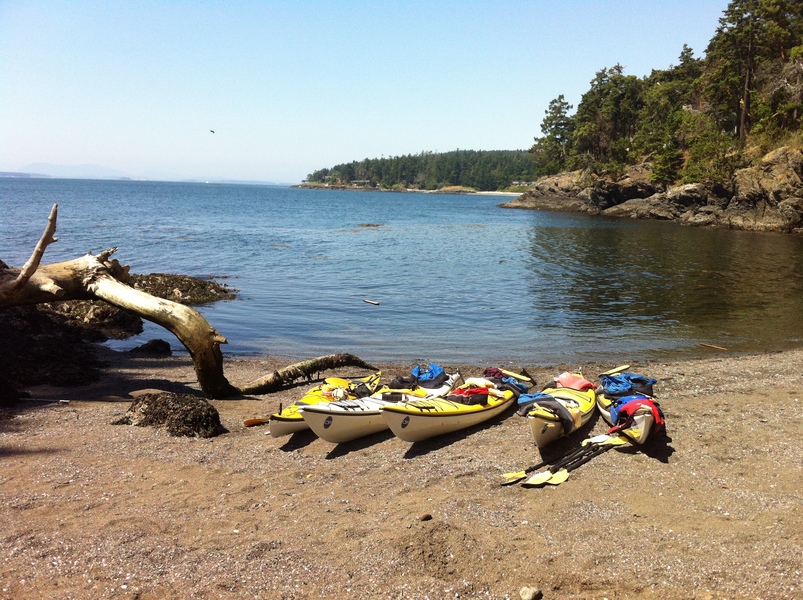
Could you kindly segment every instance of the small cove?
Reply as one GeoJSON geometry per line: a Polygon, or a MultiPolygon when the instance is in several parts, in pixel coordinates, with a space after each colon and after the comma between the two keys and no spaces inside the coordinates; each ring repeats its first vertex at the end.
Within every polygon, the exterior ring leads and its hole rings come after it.
{"type": "MultiPolygon", "coordinates": [[[[408,194],[314,190],[274,186],[124,181],[33,179],[0,179],[0,258],[10,265],[22,266],[42,233],[51,204],[59,203],[58,242],[47,249],[45,261],[54,262],[118,246],[117,258],[137,273],[166,272],[215,277],[240,291],[238,299],[198,308],[230,342],[222,348],[226,356],[278,355],[301,358],[334,352],[350,352],[375,362],[508,363],[547,364],[670,358],[712,352],[704,343],[742,352],[798,346],[803,320],[803,243],[800,237],[749,232],[695,229],[664,222],[609,219],[579,214],[500,209],[506,198],[483,195],[408,194]]],[[[169,333],[148,324],[144,336],[111,344],[126,349],[153,337],[166,338],[177,351],[184,350],[169,333]]]]}

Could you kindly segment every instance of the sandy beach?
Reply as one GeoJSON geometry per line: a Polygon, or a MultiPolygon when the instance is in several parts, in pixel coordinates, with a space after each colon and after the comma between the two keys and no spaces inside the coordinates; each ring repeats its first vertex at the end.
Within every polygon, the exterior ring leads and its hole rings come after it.
{"type": "MultiPolygon", "coordinates": [[[[410,445],[386,433],[336,446],[304,433],[275,440],[265,426],[245,427],[242,420],[265,415],[298,398],[312,383],[264,396],[213,401],[228,432],[212,439],[172,438],[164,430],[110,424],[128,409],[132,391],[147,388],[198,392],[189,358],[144,358],[112,353],[102,381],[82,388],[30,388],[33,399],[2,408],[0,423],[0,493],[2,497],[2,559],[0,563],[0,597],[9,599],[184,598],[535,598],[558,599],[803,599],[803,462],[798,445],[803,429],[803,350],[738,356],[712,351],[708,358],[668,363],[642,363],[623,355],[631,370],[657,378],[656,394],[667,416],[668,438],[641,449],[627,446],[607,452],[579,468],[560,486],[530,489],[500,485],[502,473],[518,470],[541,460],[524,419],[511,411],[480,427],[410,445]]],[[[226,360],[227,378],[242,384],[288,363],[280,359],[226,360]]],[[[563,370],[580,368],[590,380],[612,365],[525,366],[541,386],[563,370]]],[[[544,459],[559,457],[586,436],[607,431],[602,419],[594,419],[585,430],[544,450],[544,459]]],[[[385,375],[408,374],[411,365],[380,365],[385,375]]],[[[487,366],[442,365],[471,376],[487,366]]],[[[363,375],[363,371],[346,369],[324,375],[363,375]]]]}

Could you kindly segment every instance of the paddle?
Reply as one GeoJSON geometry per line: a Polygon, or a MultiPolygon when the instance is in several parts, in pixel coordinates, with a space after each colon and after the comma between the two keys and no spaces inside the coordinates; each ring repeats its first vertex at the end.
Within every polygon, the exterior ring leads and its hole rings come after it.
{"type": "MultiPolygon", "coordinates": [[[[584,453],[587,445],[591,443],[597,444],[605,442],[614,437],[607,434],[600,434],[600,435],[584,440],[581,446],[571,451],[562,457],[558,462],[562,464],[584,453]]],[[[507,485],[518,482],[526,477],[526,475],[542,467],[549,465],[549,461],[542,461],[542,462],[528,467],[521,471],[517,472],[506,473],[502,475],[505,481],[500,485],[507,485]]]]}
{"type": "Polygon", "coordinates": [[[604,445],[594,446],[592,450],[578,460],[570,464],[566,465],[552,476],[545,483],[552,485],[558,485],[568,479],[570,472],[589,461],[596,456],[605,452],[612,448],[615,444],[602,444],[604,445]]]}
{"type": "Polygon", "coordinates": [[[600,376],[607,375],[611,375],[619,373],[626,370],[626,369],[630,368],[630,364],[624,364],[626,365],[621,365],[608,370],[602,373],[600,373],[600,376]]]}
{"type": "Polygon", "coordinates": [[[582,446],[556,462],[547,469],[543,471],[537,472],[521,484],[526,487],[543,485],[547,481],[557,472],[567,465],[576,460],[580,459],[590,452],[593,448],[582,446]]]}
{"type": "Polygon", "coordinates": [[[622,436],[610,436],[605,434],[586,439],[581,447],[555,463],[548,469],[535,474],[521,484],[526,487],[534,487],[549,483],[557,485],[568,478],[568,472],[583,464],[592,458],[616,445],[621,445],[627,443],[627,439],[622,436]]]}
{"type": "Polygon", "coordinates": [[[569,471],[566,469],[562,469],[551,476],[545,483],[553,485],[558,485],[565,481],[569,478],[569,471]]]}
{"type": "Polygon", "coordinates": [[[584,447],[581,454],[568,461],[560,461],[548,469],[544,471],[537,473],[522,483],[523,487],[535,487],[554,482],[556,485],[568,478],[569,467],[575,460],[579,464],[597,453],[597,446],[593,447],[584,447]]]}
{"type": "MultiPolygon", "coordinates": [[[[528,467],[521,471],[517,472],[505,473],[502,476],[505,481],[500,485],[509,485],[517,482],[526,477],[530,473],[545,466],[549,465],[549,461],[543,461],[539,463],[528,467]]],[[[586,450],[581,446],[581,447],[576,448],[560,459],[561,461],[582,453],[586,450]]]]}
{"type": "Polygon", "coordinates": [[[244,426],[249,427],[259,425],[270,422],[270,417],[264,417],[262,418],[257,418],[247,419],[243,421],[244,426]]]}
{"type": "Polygon", "coordinates": [[[543,485],[552,478],[552,476],[563,468],[563,466],[569,464],[571,461],[583,456],[588,452],[588,448],[581,447],[579,453],[576,453],[568,458],[560,460],[544,471],[540,471],[521,484],[523,487],[533,487],[543,485]]]}
{"type": "Polygon", "coordinates": [[[609,434],[601,434],[582,441],[582,446],[597,445],[609,445],[613,446],[618,445],[622,445],[628,443],[628,439],[624,436],[613,434],[609,434]]]}
{"type": "Polygon", "coordinates": [[[528,474],[537,469],[544,467],[548,465],[548,461],[543,461],[539,463],[531,466],[521,471],[502,474],[504,481],[500,484],[503,486],[511,485],[525,478],[528,474]]]}
{"type": "MultiPolygon", "coordinates": [[[[521,381],[529,382],[533,382],[533,380],[528,374],[521,374],[511,371],[503,369],[498,369],[503,373],[521,381]]],[[[522,369],[524,373],[527,372],[523,369],[522,369]]]]}

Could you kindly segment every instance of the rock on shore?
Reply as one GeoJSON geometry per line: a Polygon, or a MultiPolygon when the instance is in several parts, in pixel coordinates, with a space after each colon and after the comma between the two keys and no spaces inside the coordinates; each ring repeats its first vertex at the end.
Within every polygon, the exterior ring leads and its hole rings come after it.
{"type": "Polygon", "coordinates": [[[673,220],[687,225],[789,233],[803,233],[803,152],[798,148],[782,147],[764,156],[757,165],[736,171],[733,180],[726,185],[716,185],[697,183],[672,187],[665,190],[650,181],[651,165],[646,163],[631,168],[624,178],[616,181],[591,180],[589,175],[581,171],[565,173],[540,179],[534,189],[507,203],[502,207],[590,213],[625,218],[673,220]]]}

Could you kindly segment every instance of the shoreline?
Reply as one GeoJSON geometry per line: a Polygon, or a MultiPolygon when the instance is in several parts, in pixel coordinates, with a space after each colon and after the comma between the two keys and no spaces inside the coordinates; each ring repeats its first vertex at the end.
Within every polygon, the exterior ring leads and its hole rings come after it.
{"type": "Polygon", "coordinates": [[[397,189],[377,188],[356,187],[343,185],[319,185],[297,184],[289,186],[293,188],[316,190],[349,191],[383,192],[396,193],[448,194],[473,195],[481,195],[502,196],[517,197],[521,196],[523,192],[483,191],[465,189],[455,190],[444,189],[432,190],[426,190],[410,188],[397,189]]]}
{"type": "MultiPolygon", "coordinates": [[[[37,400],[69,399],[69,403],[27,401],[5,409],[0,425],[0,492],[5,508],[2,533],[9,549],[0,565],[4,597],[100,598],[134,596],[140,598],[474,598],[518,598],[521,588],[539,588],[545,599],[635,598],[784,599],[800,594],[798,557],[803,549],[803,495],[799,487],[803,469],[795,443],[803,431],[800,411],[803,394],[803,349],[640,363],[621,357],[631,370],[657,379],[656,395],[666,415],[669,440],[653,447],[616,449],[593,459],[557,488],[500,487],[499,474],[539,462],[524,419],[510,411],[482,426],[411,445],[385,433],[337,446],[308,435],[272,439],[264,427],[243,427],[242,420],[269,413],[299,397],[313,382],[265,395],[211,402],[229,433],[207,440],[169,437],[163,430],[109,424],[129,407],[131,390],[146,388],[198,391],[189,357],[153,358],[112,353],[102,381],[82,388],[30,388],[37,400]]],[[[279,357],[225,359],[225,374],[236,386],[287,364],[279,357]]],[[[544,450],[545,458],[560,456],[584,437],[606,431],[601,419],[594,419],[578,438],[565,438],[544,450]]],[[[541,387],[563,367],[525,367],[541,387]]],[[[406,374],[412,365],[382,365],[383,375],[406,374]]],[[[603,365],[588,362],[581,370],[595,382],[603,365]]],[[[452,365],[468,376],[481,372],[481,366],[452,365]]],[[[342,375],[359,375],[356,369],[343,369],[342,375]]]]}

